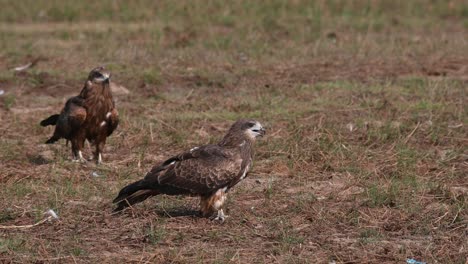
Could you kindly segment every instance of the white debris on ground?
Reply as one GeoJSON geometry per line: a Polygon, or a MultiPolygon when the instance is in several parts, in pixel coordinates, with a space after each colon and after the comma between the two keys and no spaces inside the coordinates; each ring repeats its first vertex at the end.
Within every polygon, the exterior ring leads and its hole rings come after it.
{"type": "Polygon", "coordinates": [[[57,214],[54,210],[50,209],[48,210],[43,214],[50,216],[49,217],[48,216],[49,220],[54,219],[59,219],[59,218],[57,214]]]}

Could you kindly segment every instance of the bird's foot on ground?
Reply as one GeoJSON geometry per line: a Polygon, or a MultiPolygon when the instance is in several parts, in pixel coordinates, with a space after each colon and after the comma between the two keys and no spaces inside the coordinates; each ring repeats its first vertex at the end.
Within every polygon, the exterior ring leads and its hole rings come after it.
{"type": "Polygon", "coordinates": [[[212,218],[212,221],[216,221],[222,223],[223,223],[228,216],[224,214],[223,210],[221,209],[219,209],[217,214],[216,217],[212,218]]]}
{"type": "Polygon", "coordinates": [[[96,165],[105,165],[105,163],[103,163],[102,156],[100,152],[97,156],[96,163],[96,165]]]}
{"type": "Polygon", "coordinates": [[[81,163],[86,163],[87,162],[86,159],[82,158],[83,159],[78,158],[74,158],[73,157],[72,162],[81,163]]]}
{"type": "Polygon", "coordinates": [[[78,151],[78,155],[73,158],[72,161],[74,162],[85,163],[86,161],[86,160],[83,156],[81,151],[78,151]]]}
{"type": "Polygon", "coordinates": [[[96,161],[96,166],[109,166],[106,162],[100,161],[96,161]]]}

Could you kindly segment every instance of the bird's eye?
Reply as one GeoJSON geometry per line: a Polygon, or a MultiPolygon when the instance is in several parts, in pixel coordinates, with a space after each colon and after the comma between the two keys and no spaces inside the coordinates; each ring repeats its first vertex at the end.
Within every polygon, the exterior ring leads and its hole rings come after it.
{"type": "Polygon", "coordinates": [[[248,125],[248,127],[252,127],[256,125],[255,124],[254,122],[249,122],[248,125]]]}

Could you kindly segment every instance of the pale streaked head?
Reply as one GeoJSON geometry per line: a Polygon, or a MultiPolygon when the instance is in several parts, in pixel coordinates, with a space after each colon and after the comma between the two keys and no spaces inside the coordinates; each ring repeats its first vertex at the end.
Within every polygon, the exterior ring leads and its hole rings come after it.
{"type": "Polygon", "coordinates": [[[263,127],[258,121],[252,120],[247,123],[248,128],[245,131],[246,134],[249,138],[254,139],[259,138],[257,137],[262,137],[266,134],[266,130],[263,127]]]}
{"type": "Polygon", "coordinates": [[[111,73],[104,68],[103,66],[100,66],[95,68],[89,73],[88,77],[88,81],[95,83],[107,83],[110,81],[111,73]]]}
{"type": "Polygon", "coordinates": [[[253,142],[259,137],[263,137],[266,132],[264,128],[261,123],[255,120],[251,119],[240,119],[234,123],[219,144],[225,146],[229,145],[234,146],[239,146],[244,144],[246,140],[253,142]]]}

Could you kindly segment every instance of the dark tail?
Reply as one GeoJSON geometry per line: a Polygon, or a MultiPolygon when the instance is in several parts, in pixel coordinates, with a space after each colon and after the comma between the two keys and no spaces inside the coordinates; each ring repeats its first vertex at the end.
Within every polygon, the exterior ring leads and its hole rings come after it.
{"type": "Polygon", "coordinates": [[[52,144],[59,140],[60,138],[59,136],[58,138],[55,134],[44,143],[48,144],[52,144]]]}
{"type": "Polygon", "coordinates": [[[112,202],[117,204],[117,208],[113,210],[116,212],[120,211],[123,209],[132,205],[143,201],[152,196],[159,194],[159,192],[153,189],[149,189],[146,185],[142,179],[129,185],[123,188],[119,193],[117,197],[112,202]]]}
{"type": "Polygon", "coordinates": [[[55,114],[45,119],[40,122],[40,125],[45,127],[46,126],[52,125],[56,125],[57,121],[59,117],[59,114],[55,114]]]}

